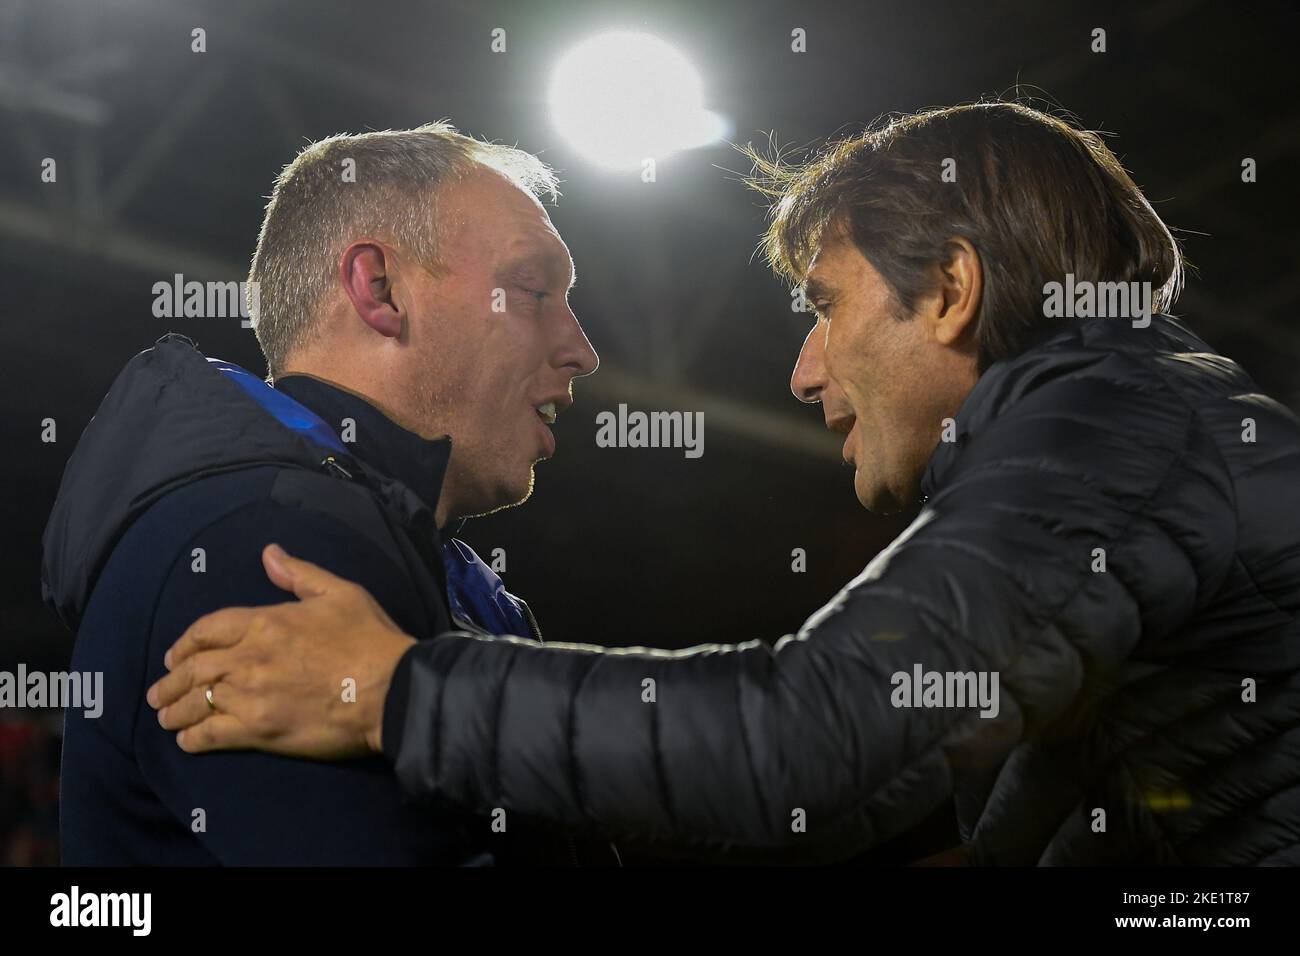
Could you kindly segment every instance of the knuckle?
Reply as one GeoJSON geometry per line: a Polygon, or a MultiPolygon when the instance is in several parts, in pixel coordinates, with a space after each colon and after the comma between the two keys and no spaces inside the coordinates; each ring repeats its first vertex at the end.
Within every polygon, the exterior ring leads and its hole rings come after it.
{"type": "Polygon", "coordinates": [[[278,658],[286,653],[285,646],[285,635],[277,635],[275,639],[260,643],[249,651],[248,660],[251,665],[260,671],[273,664],[278,658]]]}
{"type": "Polygon", "coordinates": [[[285,629],[277,614],[271,608],[257,612],[253,617],[248,628],[248,635],[256,645],[263,645],[277,642],[285,629]]]}
{"type": "Polygon", "coordinates": [[[266,678],[264,670],[258,666],[251,666],[242,671],[242,676],[241,683],[244,689],[250,691],[258,691],[262,689],[266,686],[266,678]]]}
{"type": "Polygon", "coordinates": [[[248,713],[246,723],[254,732],[263,733],[270,729],[272,722],[272,710],[264,700],[254,700],[247,708],[248,713]]]}

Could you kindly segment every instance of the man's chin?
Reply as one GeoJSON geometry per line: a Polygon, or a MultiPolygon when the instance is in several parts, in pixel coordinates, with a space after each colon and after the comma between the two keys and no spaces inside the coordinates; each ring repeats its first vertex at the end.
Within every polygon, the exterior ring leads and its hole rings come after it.
{"type": "Polygon", "coordinates": [[[535,480],[533,467],[529,465],[526,481],[504,481],[496,493],[483,499],[468,517],[481,517],[521,505],[532,496],[535,480]]]}
{"type": "Polygon", "coordinates": [[[858,470],[855,474],[854,485],[855,494],[860,504],[871,514],[882,517],[896,515],[906,510],[906,506],[897,494],[883,484],[873,484],[858,470]]]}

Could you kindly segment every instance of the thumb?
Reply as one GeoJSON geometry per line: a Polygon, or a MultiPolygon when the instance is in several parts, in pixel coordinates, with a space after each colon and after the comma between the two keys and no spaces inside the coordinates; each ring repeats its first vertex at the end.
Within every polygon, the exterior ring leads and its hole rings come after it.
{"type": "Polygon", "coordinates": [[[264,567],[270,580],[279,588],[293,593],[300,599],[321,596],[333,590],[337,584],[344,583],[341,579],[316,564],[291,556],[278,545],[273,543],[265,547],[262,555],[264,567]]]}

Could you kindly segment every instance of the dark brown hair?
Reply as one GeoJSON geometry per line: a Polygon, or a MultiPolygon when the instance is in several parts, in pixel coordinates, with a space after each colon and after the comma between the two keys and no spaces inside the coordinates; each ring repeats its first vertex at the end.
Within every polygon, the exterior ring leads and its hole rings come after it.
{"type": "Polygon", "coordinates": [[[804,162],[793,164],[744,148],[756,167],[746,183],[773,200],[761,249],[772,268],[783,277],[800,284],[824,236],[847,237],[884,278],[907,315],[931,282],[929,267],[942,258],[946,240],[964,236],[980,253],[984,287],[977,328],[980,369],[1024,350],[1039,330],[1068,321],[1044,316],[1044,284],[1073,273],[1076,282],[1152,282],[1152,311],[1171,308],[1183,281],[1183,260],[1177,241],[1098,134],[1017,102],[987,102],[884,118],[859,135],[829,143],[804,162]],[[944,167],[954,170],[956,181],[944,181],[944,167]]]}

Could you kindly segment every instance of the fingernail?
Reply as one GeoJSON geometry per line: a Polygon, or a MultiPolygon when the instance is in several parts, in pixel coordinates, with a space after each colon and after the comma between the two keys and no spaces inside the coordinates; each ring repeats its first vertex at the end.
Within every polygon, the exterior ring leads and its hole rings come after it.
{"type": "Polygon", "coordinates": [[[165,725],[166,718],[169,708],[163,708],[162,710],[158,711],[157,718],[160,725],[165,725]]]}
{"type": "Polygon", "coordinates": [[[158,693],[155,686],[149,689],[146,695],[147,702],[154,708],[157,709],[158,705],[158,693]]]}
{"type": "Polygon", "coordinates": [[[170,647],[164,655],[164,664],[170,671],[171,667],[171,663],[172,653],[170,647]]]}

